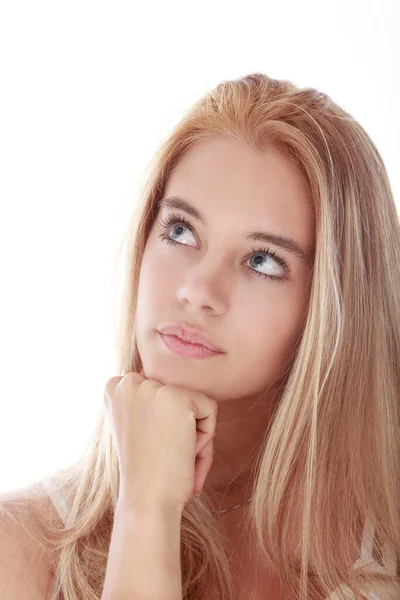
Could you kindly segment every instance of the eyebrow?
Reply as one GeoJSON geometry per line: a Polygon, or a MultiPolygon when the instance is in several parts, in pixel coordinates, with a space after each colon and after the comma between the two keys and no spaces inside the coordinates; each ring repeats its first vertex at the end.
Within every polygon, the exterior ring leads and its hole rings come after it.
{"type": "MultiPolygon", "coordinates": [[[[309,266],[311,266],[312,260],[310,254],[303,250],[297,242],[290,238],[269,232],[259,232],[255,231],[249,233],[246,237],[246,239],[256,241],[261,241],[279,246],[303,260],[309,266]]],[[[180,197],[176,196],[172,196],[170,197],[162,198],[158,203],[160,208],[165,208],[176,209],[184,211],[205,225],[206,221],[204,214],[187,201],[180,197]]]]}

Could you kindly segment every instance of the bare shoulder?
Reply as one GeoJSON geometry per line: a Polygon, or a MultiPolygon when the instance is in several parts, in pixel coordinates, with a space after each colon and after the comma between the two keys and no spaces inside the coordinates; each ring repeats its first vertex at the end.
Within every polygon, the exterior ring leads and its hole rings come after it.
{"type": "Polygon", "coordinates": [[[0,598],[7,598],[7,600],[43,600],[47,598],[53,581],[53,570],[47,549],[41,536],[41,524],[49,510],[49,500],[44,497],[33,500],[26,500],[22,492],[17,496],[10,499],[7,495],[0,495],[0,598]]]}

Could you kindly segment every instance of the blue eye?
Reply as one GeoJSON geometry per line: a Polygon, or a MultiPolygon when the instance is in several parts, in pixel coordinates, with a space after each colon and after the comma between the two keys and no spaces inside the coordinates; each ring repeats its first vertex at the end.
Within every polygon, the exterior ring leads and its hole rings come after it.
{"type": "Polygon", "coordinates": [[[176,243],[180,245],[190,245],[185,242],[177,242],[169,236],[175,228],[175,235],[178,237],[183,236],[185,229],[190,230],[193,236],[193,233],[188,223],[185,222],[181,220],[172,222],[173,223],[167,223],[162,226],[170,230],[169,235],[164,236],[165,235],[159,236],[163,239],[172,243],[176,243]]]}
{"type": "MultiPolygon", "coordinates": [[[[274,251],[272,251],[268,248],[254,249],[253,247],[253,252],[255,253],[252,257],[264,259],[267,257],[272,257],[283,269],[285,273],[285,276],[271,275],[266,274],[255,270],[251,267],[250,267],[252,271],[254,271],[256,275],[261,276],[272,279],[278,281],[283,281],[287,278],[286,275],[290,270],[286,262],[280,257],[276,255],[274,251]]],[[[263,266],[259,264],[255,266],[263,266]]]]}
{"type": "MultiPolygon", "coordinates": [[[[286,261],[268,248],[253,249],[254,254],[251,258],[255,257],[264,259],[267,257],[271,257],[283,268],[285,275],[283,276],[273,275],[269,275],[256,270],[252,267],[248,267],[255,275],[281,282],[286,280],[288,274],[291,270],[286,261]]],[[[193,233],[192,227],[188,220],[178,214],[171,214],[165,219],[161,220],[161,226],[163,230],[168,232],[167,234],[163,233],[158,237],[162,240],[172,245],[186,246],[189,244],[178,242],[171,238],[169,230],[176,225],[180,225],[179,229],[188,228],[193,233]]],[[[178,236],[182,235],[182,231],[178,234],[178,236]]]]}

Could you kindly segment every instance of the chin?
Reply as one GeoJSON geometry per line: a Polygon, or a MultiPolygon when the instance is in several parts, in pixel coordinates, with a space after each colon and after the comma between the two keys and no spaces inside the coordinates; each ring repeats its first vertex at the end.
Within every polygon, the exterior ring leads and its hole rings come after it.
{"type": "Polygon", "coordinates": [[[197,384],[196,380],[197,378],[195,373],[189,373],[187,367],[185,369],[185,365],[172,367],[169,365],[157,366],[156,361],[154,361],[152,365],[143,365],[144,374],[147,379],[153,379],[163,385],[169,385],[192,390],[205,394],[204,387],[200,382],[204,380],[204,376],[199,374],[199,383],[197,384]]]}

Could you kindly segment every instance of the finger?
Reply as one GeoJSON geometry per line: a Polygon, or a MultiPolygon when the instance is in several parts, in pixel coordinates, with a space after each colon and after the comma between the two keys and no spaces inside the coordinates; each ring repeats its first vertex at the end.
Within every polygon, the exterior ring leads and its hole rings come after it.
{"type": "Polygon", "coordinates": [[[211,433],[197,430],[196,431],[197,438],[196,443],[196,455],[198,455],[205,446],[213,439],[215,435],[215,431],[211,433]]]}
{"type": "Polygon", "coordinates": [[[203,488],[204,484],[213,462],[213,444],[212,440],[204,447],[196,458],[195,465],[195,475],[194,492],[196,495],[200,494],[203,488]]]}
{"type": "Polygon", "coordinates": [[[196,427],[199,440],[205,440],[205,444],[209,442],[215,434],[216,428],[218,405],[216,401],[212,400],[207,397],[203,396],[202,401],[194,403],[194,408],[196,423],[196,427]]]}
{"type": "Polygon", "coordinates": [[[104,400],[106,403],[111,400],[115,393],[115,391],[122,378],[121,376],[113,376],[107,380],[106,384],[104,388],[104,400]]]}

